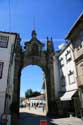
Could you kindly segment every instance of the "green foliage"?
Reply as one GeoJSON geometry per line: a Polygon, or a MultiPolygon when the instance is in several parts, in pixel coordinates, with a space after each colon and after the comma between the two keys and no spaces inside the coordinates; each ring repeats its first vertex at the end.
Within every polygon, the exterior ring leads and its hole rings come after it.
{"type": "Polygon", "coordinates": [[[28,89],[25,93],[25,97],[28,98],[32,95],[33,91],[32,93],[32,89],[28,89]]]}
{"type": "Polygon", "coordinates": [[[32,91],[32,89],[28,89],[25,93],[25,98],[36,97],[34,96],[39,96],[41,93],[37,91],[32,91]]]}

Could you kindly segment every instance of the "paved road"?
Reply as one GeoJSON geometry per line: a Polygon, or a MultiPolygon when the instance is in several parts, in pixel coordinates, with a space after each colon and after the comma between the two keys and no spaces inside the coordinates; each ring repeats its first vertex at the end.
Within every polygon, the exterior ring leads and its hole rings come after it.
{"type": "Polygon", "coordinates": [[[36,109],[33,107],[28,108],[30,107],[28,107],[24,107],[26,108],[21,108],[19,109],[21,113],[22,112],[29,113],[39,115],[46,116],[46,110],[42,111],[44,110],[41,108],[36,108],[36,109]]]}
{"type": "Polygon", "coordinates": [[[20,116],[19,125],[40,125],[40,120],[47,120],[48,124],[49,125],[83,125],[83,123],[80,119],[73,117],[69,118],[55,119],[51,119],[45,116],[41,116],[27,113],[21,113],[20,116]]]}
{"type": "Polygon", "coordinates": [[[30,110],[26,108],[25,109],[21,108],[23,109],[20,109],[20,112],[19,125],[40,125],[40,120],[47,120],[48,124],[49,125],[83,125],[83,121],[81,119],[73,117],[66,118],[56,119],[49,118],[45,116],[45,112],[41,112],[43,111],[40,109],[36,109],[36,110],[32,108],[31,110],[30,108],[30,110]]]}
{"type": "Polygon", "coordinates": [[[19,125],[40,125],[40,120],[45,120],[49,123],[47,124],[51,125],[49,124],[50,120],[47,116],[46,118],[46,111],[43,112],[42,108],[36,108],[36,109],[32,107],[29,109],[29,107],[24,107],[26,108],[20,108],[20,114],[19,125]]]}
{"type": "Polygon", "coordinates": [[[58,125],[83,125],[83,121],[81,119],[73,117],[71,117],[69,118],[56,119],[52,119],[51,122],[52,123],[56,124],[55,123],[58,125]]]}
{"type": "Polygon", "coordinates": [[[20,116],[19,125],[40,125],[40,120],[47,120],[48,124],[49,125],[51,125],[50,122],[49,118],[45,116],[41,116],[27,113],[20,113],[20,116]]]}

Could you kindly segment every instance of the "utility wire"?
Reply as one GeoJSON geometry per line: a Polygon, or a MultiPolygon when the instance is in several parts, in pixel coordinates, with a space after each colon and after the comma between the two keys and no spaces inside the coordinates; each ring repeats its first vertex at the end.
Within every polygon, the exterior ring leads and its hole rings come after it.
{"type": "Polygon", "coordinates": [[[12,0],[9,0],[9,30],[11,33],[11,2],[10,1],[12,0]]]}

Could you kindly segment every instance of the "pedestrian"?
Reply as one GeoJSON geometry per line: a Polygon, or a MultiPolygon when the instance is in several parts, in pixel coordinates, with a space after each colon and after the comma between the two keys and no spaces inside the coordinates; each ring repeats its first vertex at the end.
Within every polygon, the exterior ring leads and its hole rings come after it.
{"type": "Polygon", "coordinates": [[[30,111],[30,102],[28,105],[30,111]]]}
{"type": "Polygon", "coordinates": [[[35,104],[35,110],[36,108],[36,102],[35,104]]]}
{"type": "Polygon", "coordinates": [[[43,111],[44,113],[45,106],[43,104],[43,111]]]}

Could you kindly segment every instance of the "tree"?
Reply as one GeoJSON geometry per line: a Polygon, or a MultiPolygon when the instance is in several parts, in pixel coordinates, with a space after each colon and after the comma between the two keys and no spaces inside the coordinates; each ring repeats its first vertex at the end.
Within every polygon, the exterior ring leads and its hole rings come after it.
{"type": "Polygon", "coordinates": [[[28,89],[25,93],[25,97],[28,98],[32,95],[33,91],[32,93],[32,89],[28,89]]]}
{"type": "Polygon", "coordinates": [[[34,91],[32,94],[33,97],[39,96],[41,93],[37,91],[34,91]]]}
{"type": "Polygon", "coordinates": [[[25,97],[28,98],[37,96],[41,95],[41,93],[37,91],[34,91],[33,93],[32,89],[28,89],[25,93],[25,97]]]}

